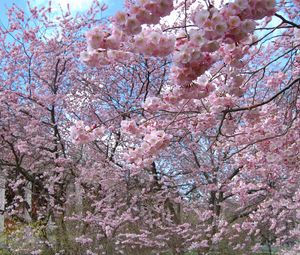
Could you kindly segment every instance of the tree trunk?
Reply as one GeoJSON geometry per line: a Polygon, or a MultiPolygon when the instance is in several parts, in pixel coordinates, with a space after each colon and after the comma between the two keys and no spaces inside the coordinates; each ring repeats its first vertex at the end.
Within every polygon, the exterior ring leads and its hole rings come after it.
{"type": "Polygon", "coordinates": [[[0,175],[0,233],[4,231],[4,217],[5,201],[5,180],[4,176],[0,175]]]}

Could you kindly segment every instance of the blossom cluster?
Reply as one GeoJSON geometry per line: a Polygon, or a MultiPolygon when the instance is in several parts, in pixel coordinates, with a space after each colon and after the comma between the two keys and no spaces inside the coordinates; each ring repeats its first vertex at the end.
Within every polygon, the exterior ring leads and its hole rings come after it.
{"type": "Polygon", "coordinates": [[[188,87],[176,87],[171,91],[170,92],[165,94],[163,100],[171,105],[173,105],[184,99],[194,99],[198,100],[207,97],[215,90],[215,86],[203,77],[201,76],[188,87]]]}
{"type": "Polygon", "coordinates": [[[80,57],[83,62],[91,66],[96,67],[100,67],[104,65],[108,65],[117,59],[119,60],[128,56],[124,51],[120,51],[119,49],[124,36],[123,32],[115,27],[112,28],[111,33],[107,31],[104,27],[100,26],[94,28],[86,33],[87,45],[87,51],[81,53],[80,57]]]}
{"type": "Polygon", "coordinates": [[[175,43],[175,37],[172,35],[163,34],[162,31],[148,30],[144,30],[134,38],[134,48],[138,53],[142,53],[149,56],[160,57],[164,57],[172,53],[174,49],[175,43]]]}
{"type": "Polygon", "coordinates": [[[162,110],[167,110],[174,107],[174,104],[176,104],[182,100],[187,99],[194,99],[198,100],[209,96],[215,90],[215,86],[207,80],[202,77],[200,77],[195,81],[188,87],[182,87],[178,86],[173,88],[172,90],[165,93],[162,98],[157,97],[153,96],[147,98],[143,105],[143,109],[150,112],[154,112],[162,110]]]}
{"type": "MultiPolygon", "coordinates": [[[[173,0],[158,0],[144,1],[140,0],[137,5],[132,5],[129,9],[129,13],[119,12],[114,16],[114,22],[111,29],[106,29],[101,26],[94,28],[86,33],[88,47],[87,51],[82,53],[81,56],[82,61],[91,66],[98,67],[110,64],[114,59],[110,56],[119,55],[121,53],[115,51],[119,50],[121,44],[125,39],[126,35],[138,35],[142,30],[142,24],[155,24],[159,22],[160,18],[169,14],[173,8],[173,0]]],[[[135,37],[133,45],[136,52],[145,54],[146,55],[163,57],[171,54],[174,49],[175,40],[175,36],[166,35],[159,31],[145,31],[135,37]]]]}
{"type": "Polygon", "coordinates": [[[153,97],[147,97],[147,98],[143,106],[144,109],[150,112],[152,112],[163,109],[165,107],[163,102],[160,98],[152,96],[153,97]]]}
{"type": "Polygon", "coordinates": [[[157,155],[165,148],[169,145],[171,138],[171,136],[167,134],[162,130],[152,130],[144,136],[143,140],[140,146],[134,149],[129,150],[128,155],[126,155],[127,160],[131,163],[136,164],[134,165],[146,167],[150,165],[154,160],[157,155]]]}
{"type": "Polygon", "coordinates": [[[220,49],[219,52],[225,64],[229,65],[235,68],[242,68],[244,64],[243,63],[242,58],[243,58],[245,54],[249,52],[249,46],[243,46],[243,44],[237,45],[237,46],[233,44],[225,44],[227,45],[223,45],[220,49]]]}
{"type": "Polygon", "coordinates": [[[194,84],[192,86],[185,89],[179,88],[174,90],[174,91],[177,96],[177,97],[179,100],[184,99],[201,99],[206,97],[212,93],[215,89],[214,85],[210,83],[199,83],[197,78],[197,81],[192,83],[194,84]]]}
{"type": "Polygon", "coordinates": [[[75,125],[70,128],[70,138],[73,143],[78,144],[83,144],[88,143],[97,139],[98,138],[103,136],[105,129],[104,131],[104,127],[98,127],[94,126],[90,127],[91,126],[86,126],[83,121],[77,121],[75,125]]]}
{"type": "Polygon", "coordinates": [[[133,134],[139,134],[141,132],[141,128],[138,127],[135,121],[131,120],[123,120],[121,123],[121,128],[124,133],[133,134]]]}
{"type": "Polygon", "coordinates": [[[273,15],[275,11],[275,0],[237,0],[232,3],[228,3],[223,9],[219,10],[215,8],[210,8],[209,10],[201,9],[197,9],[193,14],[192,20],[199,28],[204,30],[205,37],[210,40],[223,39],[227,43],[234,43],[246,38],[248,34],[253,32],[256,26],[255,20],[261,19],[267,16],[273,15]]]}
{"type": "Polygon", "coordinates": [[[101,51],[93,50],[89,50],[91,51],[87,51],[81,52],[80,57],[81,61],[92,67],[100,67],[103,65],[107,65],[111,63],[110,59],[108,58],[108,54],[106,50],[101,51]]]}
{"type": "Polygon", "coordinates": [[[210,68],[215,61],[214,57],[211,53],[203,52],[199,46],[195,46],[191,41],[178,46],[173,58],[174,65],[172,68],[172,73],[174,81],[178,84],[185,86],[190,84],[194,80],[202,74],[208,69],[210,68]]]}
{"type": "Polygon", "coordinates": [[[244,8],[243,12],[242,12],[241,16],[245,17],[249,19],[257,19],[255,20],[261,19],[267,16],[272,16],[275,12],[275,10],[276,0],[241,0],[235,2],[238,3],[240,2],[245,5],[247,1],[249,5],[249,8],[244,8]]]}
{"type": "MultiPolygon", "coordinates": [[[[219,10],[215,8],[211,8],[207,10],[198,8],[193,12],[192,19],[194,24],[198,26],[200,30],[191,30],[189,33],[189,41],[186,37],[178,40],[175,54],[173,59],[174,63],[172,70],[175,83],[183,86],[187,86],[200,75],[210,68],[216,60],[212,53],[219,49],[221,41],[227,44],[236,44],[243,40],[247,39],[254,30],[256,26],[255,20],[274,14],[275,10],[275,0],[269,0],[265,1],[259,0],[252,1],[242,0],[236,0],[235,2],[227,4],[223,9],[219,10]]],[[[238,56],[240,57],[232,64],[237,67],[240,67],[241,63],[239,60],[242,56],[238,56]]],[[[228,57],[225,61],[232,62],[228,57]]]]}
{"type": "Polygon", "coordinates": [[[86,33],[86,37],[89,51],[90,50],[107,49],[112,49],[116,50],[119,49],[121,40],[123,35],[122,31],[114,27],[111,33],[105,30],[105,28],[101,26],[94,28],[86,33]]]}
{"type": "Polygon", "coordinates": [[[137,5],[132,5],[128,13],[123,12],[119,12],[115,15],[114,20],[117,26],[128,35],[134,35],[140,33],[142,29],[142,24],[157,24],[160,20],[160,18],[170,14],[173,9],[173,0],[153,0],[147,1],[143,0],[139,0],[137,5]]]}
{"type": "MultiPolygon", "coordinates": [[[[253,33],[256,26],[255,20],[272,15],[275,11],[275,0],[237,0],[226,5],[220,10],[213,7],[208,9],[196,8],[192,15],[192,20],[199,28],[190,30],[188,35],[177,38],[175,47],[175,39],[174,35],[168,35],[158,30],[153,30],[146,29],[142,31],[142,24],[159,24],[160,18],[170,14],[173,8],[173,0],[139,0],[134,4],[130,2],[127,12],[119,12],[114,16],[112,28],[108,29],[101,27],[94,28],[86,34],[88,46],[88,51],[81,54],[82,60],[89,65],[94,66],[108,65],[114,60],[110,56],[115,54],[114,50],[119,50],[121,43],[129,40],[128,36],[134,36],[131,42],[133,52],[141,53],[147,56],[164,57],[174,52],[172,75],[174,82],[183,86],[188,86],[194,80],[210,68],[217,59],[213,53],[220,48],[220,43],[232,44],[237,43],[248,38],[249,34],[253,33]]],[[[235,61],[234,66],[239,66],[241,62],[235,61]]],[[[228,56],[226,62],[230,62],[228,56]]]]}
{"type": "Polygon", "coordinates": [[[108,49],[110,50],[93,50],[82,52],[81,51],[80,57],[83,62],[92,67],[99,67],[103,66],[108,65],[114,62],[125,62],[131,60],[132,56],[133,55],[129,52],[118,50],[112,50],[108,49]]]}
{"type": "Polygon", "coordinates": [[[242,76],[237,75],[233,75],[230,80],[229,85],[227,87],[227,92],[231,95],[233,95],[239,97],[243,95],[245,91],[244,90],[242,87],[242,85],[244,81],[244,77],[242,76]]]}

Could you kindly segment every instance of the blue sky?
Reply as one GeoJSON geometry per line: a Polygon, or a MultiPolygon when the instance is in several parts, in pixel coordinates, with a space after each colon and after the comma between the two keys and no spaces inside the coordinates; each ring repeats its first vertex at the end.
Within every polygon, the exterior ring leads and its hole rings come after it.
{"type": "MultiPolygon", "coordinates": [[[[62,9],[66,9],[68,2],[72,12],[81,11],[87,10],[93,0],[52,0],[52,8],[55,9],[60,9],[61,5],[62,9]]],[[[6,17],[6,7],[10,6],[14,3],[18,5],[20,7],[26,9],[27,3],[26,5],[27,0],[0,0],[0,20],[5,23],[6,17]]],[[[117,10],[121,10],[123,6],[123,0],[99,0],[100,3],[106,3],[109,7],[107,11],[105,11],[104,16],[110,16],[114,14],[117,10]]],[[[48,5],[49,0],[30,0],[33,6],[35,5],[39,6],[48,5]]]]}

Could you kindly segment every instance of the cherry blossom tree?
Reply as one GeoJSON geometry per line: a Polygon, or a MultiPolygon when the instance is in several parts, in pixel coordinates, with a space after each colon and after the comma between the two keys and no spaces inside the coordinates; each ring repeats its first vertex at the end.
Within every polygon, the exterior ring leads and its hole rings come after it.
{"type": "MultiPolygon", "coordinates": [[[[73,121],[71,105],[67,102],[72,96],[71,89],[76,91],[76,76],[82,72],[76,51],[79,47],[83,49],[84,41],[79,39],[85,30],[89,29],[92,22],[97,21],[104,7],[95,3],[88,12],[75,17],[68,11],[53,19],[51,4],[47,7],[38,8],[32,6],[28,3],[28,12],[14,5],[8,12],[8,25],[1,26],[1,77],[0,100],[1,108],[0,135],[1,157],[0,161],[1,177],[6,176],[6,203],[5,207],[6,229],[8,234],[12,224],[14,231],[20,227],[15,224],[32,224],[44,245],[51,253],[65,248],[70,249],[67,228],[65,221],[68,193],[68,189],[74,189],[73,180],[77,176],[76,167],[69,143],[69,128],[73,121]],[[56,241],[51,243],[47,235],[46,227],[51,221],[56,227],[55,231],[56,241]],[[30,200],[25,198],[31,196],[30,200]]],[[[28,247],[23,248],[18,245],[17,250],[23,254],[28,247]]],[[[28,230],[24,228],[25,235],[28,230]]],[[[25,240],[29,237],[24,235],[25,240]]]]}
{"type": "Polygon", "coordinates": [[[40,10],[31,7],[29,16],[15,6],[9,11],[10,25],[1,31],[1,108],[1,170],[7,177],[7,212],[21,219],[27,209],[33,222],[43,223],[43,246],[36,247],[36,253],[45,249],[54,254],[172,254],[181,255],[191,252],[198,254],[254,254],[265,246],[269,253],[297,254],[299,250],[299,110],[300,60],[299,56],[300,36],[299,1],[247,0],[223,1],[206,1],[139,0],[125,2],[124,11],[118,12],[108,21],[99,18],[98,14],[105,10],[106,6],[94,4],[88,12],[74,17],[68,12],[56,21],[51,21],[51,6],[40,10]],[[26,190],[32,186],[33,205],[27,205],[24,201],[26,190]],[[50,219],[55,223],[55,232],[49,232],[50,219]]]}
{"type": "MultiPolygon", "coordinates": [[[[157,234],[161,247],[153,242],[154,227],[141,232],[145,218],[144,214],[136,234],[127,233],[125,241],[120,240],[115,230],[111,238],[115,245],[127,243],[133,238],[136,245],[169,250],[174,254],[181,254],[185,251],[190,250],[203,254],[220,249],[224,240],[231,252],[258,250],[261,244],[267,244],[270,254],[273,246],[282,247],[295,244],[297,237],[297,213],[298,159],[297,138],[298,134],[299,44],[299,23],[297,17],[299,7],[297,2],[253,1],[235,1],[218,6],[212,1],[179,1],[175,6],[172,0],[127,2],[126,11],[117,13],[112,19],[112,26],[108,28],[96,27],[86,34],[88,48],[80,57],[84,62],[93,67],[114,66],[117,62],[115,56],[127,56],[127,61],[133,56],[143,56],[148,61],[166,59],[169,63],[160,92],[151,91],[151,87],[160,84],[152,75],[148,76],[145,94],[138,107],[122,113],[121,130],[117,144],[124,161],[122,168],[126,166],[136,175],[147,176],[152,196],[163,208],[159,215],[170,214],[170,220],[158,222],[161,233],[157,234]],[[163,18],[171,13],[175,22],[163,18]]],[[[110,222],[109,229],[117,229],[110,222]]],[[[141,195],[137,201],[143,202],[141,195]]]]}

